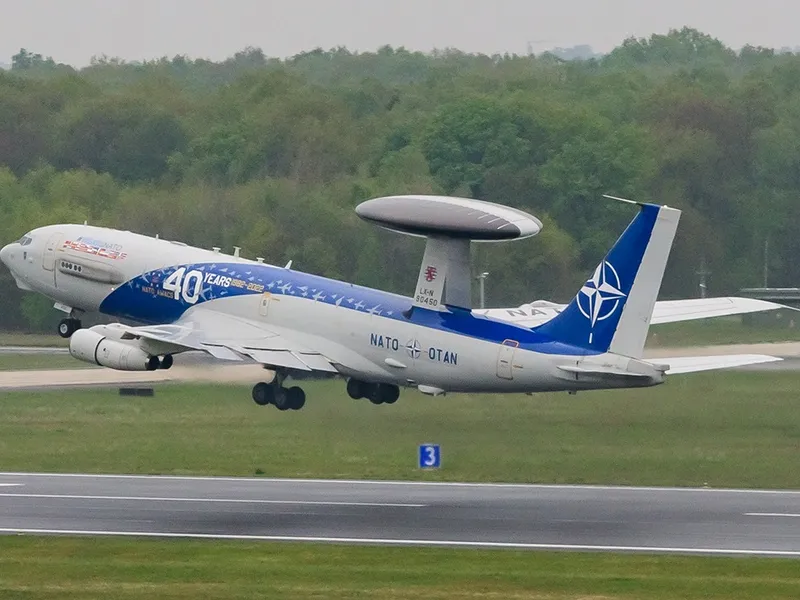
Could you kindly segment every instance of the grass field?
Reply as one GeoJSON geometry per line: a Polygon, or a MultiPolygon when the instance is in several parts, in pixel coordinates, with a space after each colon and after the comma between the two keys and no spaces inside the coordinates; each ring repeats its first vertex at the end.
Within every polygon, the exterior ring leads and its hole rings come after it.
{"type": "Polygon", "coordinates": [[[0,332],[0,346],[20,346],[43,347],[53,346],[64,347],[68,347],[68,341],[55,334],[37,334],[0,332]]]}
{"type": "Polygon", "coordinates": [[[671,378],[667,384],[652,389],[527,396],[452,396],[432,398],[406,391],[395,406],[377,406],[347,398],[341,381],[306,383],[309,400],[304,411],[281,413],[271,407],[256,407],[246,387],[163,385],[153,398],[120,397],[115,390],[83,390],[6,393],[0,400],[0,464],[3,470],[81,472],[252,475],[312,477],[622,484],[734,487],[800,488],[800,373],[719,372],[671,378]],[[426,441],[443,444],[443,468],[437,472],[419,472],[416,467],[417,445],[426,441]]]}
{"type": "MultiPolygon", "coordinates": [[[[0,396],[0,470],[62,471],[545,482],[573,482],[740,487],[800,488],[797,460],[800,450],[800,373],[755,373],[735,372],[673,377],[667,385],[647,390],[526,396],[454,396],[431,398],[407,391],[395,406],[377,406],[345,398],[342,381],[305,383],[310,400],[304,411],[283,413],[253,404],[246,387],[164,385],[153,398],[120,397],[114,389],[8,393],[0,396]],[[442,443],[444,462],[440,472],[419,472],[415,467],[417,443],[430,441],[442,443]]],[[[532,552],[175,540],[0,536],[0,599],[94,599],[405,598],[427,600],[466,598],[559,600],[662,599],[795,599],[800,597],[800,569],[796,560],[532,552]]]]}
{"type": "Polygon", "coordinates": [[[797,314],[798,327],[754,325],[743,324],[740,317],[725,317],[665,324],[652,326],[649,333],[647,344],[648,348],[699,346],[744,343],[761,343],[791,341],[800,341],[800,313],[797,314]]]}
{"type": "Polygon", "coordinates": [[[19,370],[38,370],[65,369],[96,368],[95,366],[78,360],[66,354],[0,354],[0,371],[19,370]]]}
{"type": "Polygon", "coordinates": [[[423,549],[319,545],[70,538],[4,538],[0,538],[0,597],[11,599],[104,599],[165,598],[184,599],[317,598],[406,598],[426,600],[457,598],[606,600],[611,599],[797,599],[800,588],[800,569],[797,561],[776,559],[744,559],[601,554],[573,554],[437,549],[423,549]]]}

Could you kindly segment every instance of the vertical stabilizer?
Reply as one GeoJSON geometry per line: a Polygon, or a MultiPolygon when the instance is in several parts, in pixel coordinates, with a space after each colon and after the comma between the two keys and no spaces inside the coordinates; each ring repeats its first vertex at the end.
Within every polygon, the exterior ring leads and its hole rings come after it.
{"type": "Polygon", "coordinates": [[[420,269],[414,297],[414,306],[441,311],[446,310],[446,305],[467,308],[471,307],[470,252],[470,240],[430,236],[427,240],[424,256],[420,269]]]}
{"type": "Polygon", "coordinates": [[[612,353],[635,358],[642,356],[655,304],[660,288],[681,213],[679,210],[667,207],[661,207],[648,244],[628,298],[622,310],[621,316],[609,348],[612,353]]]}
{"type": "Polygon", "coordinates": [[[637,215],[569,305],[556,317],[535,329],[556,341],[584,348],[594,352],[609,352],[635,358],[641,357],[652,314],[680,216],[680,210],[643,203],[637,215]]]}

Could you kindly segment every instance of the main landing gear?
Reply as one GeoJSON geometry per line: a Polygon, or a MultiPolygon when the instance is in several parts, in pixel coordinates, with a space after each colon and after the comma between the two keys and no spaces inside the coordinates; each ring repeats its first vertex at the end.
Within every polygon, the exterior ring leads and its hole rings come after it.
{"type": "Polygon", "coordinates": [[[390,384],[364,382],[354,379],[349,379],[347,383],[347,393],[351,398],[356,399],[367,398],[372,403],[376,405],[383,404],[394,404],[399,398],[400,391],[398,386],[390,384]]]}
{"type": "Polygon", "coordinates": [[[299,387],[295,386],[286,388],[276,382],[270,383],[260,382],[253,387],[252,394],[253,399],[258,405],[265,406],[271,404],[281,411],[302,409],[305,404],[306,399],[305,392],[299,387]]]}
{"type": "Polygon", "coordinates": [[[70,338],[75,331],[81,329],[82,325],[80,320],[74,317],[70,317],[61,320],[58,325],[58,333],[60,337],[65,338],[70,338]]]}

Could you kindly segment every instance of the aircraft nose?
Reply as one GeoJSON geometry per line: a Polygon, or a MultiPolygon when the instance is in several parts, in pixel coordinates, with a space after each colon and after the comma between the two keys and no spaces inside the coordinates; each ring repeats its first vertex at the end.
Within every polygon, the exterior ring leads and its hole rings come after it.
{"type": "Polygon", "coordinates": [[[9,260],[11,259],[13,251],[12,250],[12,244],[9,244],[0,249],[0,261],[7,266],[9,266],[9,260]]]}

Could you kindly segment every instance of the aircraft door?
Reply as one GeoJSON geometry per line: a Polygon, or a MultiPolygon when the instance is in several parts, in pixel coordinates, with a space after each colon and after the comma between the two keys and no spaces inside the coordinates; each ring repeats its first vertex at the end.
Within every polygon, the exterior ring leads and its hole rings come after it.
{"type": "Polygon", "coordinates": [[[499,348],[497,362],[497,377],[505,379],[513,380],[513,356],[516,349],[519,345],[518,341],[506,339],[499,348]]]}
{"type": "Polygon", "coordinates": [[[61,233],[56,233],[47,240],[43,250],[42,263],[44,270],[53,272],[53,282],[56,286],[56,276],[57,270],[55,269],[56,253],[61,241],[62,237],[61,233]]]}

